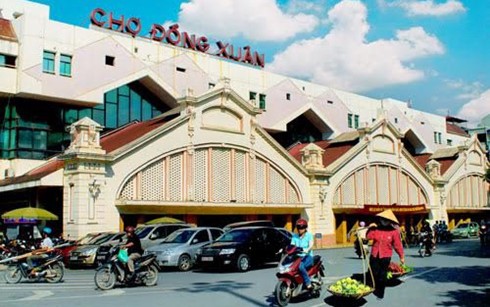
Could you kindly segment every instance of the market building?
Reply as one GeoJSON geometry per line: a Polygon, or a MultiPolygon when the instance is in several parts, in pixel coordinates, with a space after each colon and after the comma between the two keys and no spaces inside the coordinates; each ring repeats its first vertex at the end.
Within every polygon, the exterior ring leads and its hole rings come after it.
{"type": "Polygon", "coordinates": [[[165,29],[156,21],[147,32],[138,18],[118,16],[107,8],[95,8],[87,20],[92,25],[87,29],[50,20],[48,6],[21,0],[0,0],[0,114],[3,120],[0,143],[0,213],[26,205],[44,208],[62,217],[53,227],[66,236],[78,237],[90,231],[118,230],[128,224],[135,225],[163,215],[173,216],[195,224],[220,226],[240,220],[269,219],[279,226],[290,228],[299,216],[307,218],[320,246],[346,242],[349,230],[381,210],[390,207],[405,225],[418,225],[425,219],[446,220],[451,227],[463,220],[478,220],[490,217],[489,188],[484,176],[489,164],[480,142],[444,117],[412,109],[409,103],[391,99],[379,100],[268,72],[263,55],[249,47],[243,48],[186,33],[175,25],[165,29]],[[211,53],[211,44],[218,50],[211,53]]]}

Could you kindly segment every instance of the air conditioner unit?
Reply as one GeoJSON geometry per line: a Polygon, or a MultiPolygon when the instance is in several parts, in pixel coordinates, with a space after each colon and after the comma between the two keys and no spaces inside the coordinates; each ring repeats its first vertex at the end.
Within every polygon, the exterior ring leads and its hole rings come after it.
{"type": "Polygon", "coordinates": [[[4,173],[4,177],[7,178],[14,177],[15,173],[14,174],[14,169],[12,168],[9,168],[5,169],[4,173]]]}

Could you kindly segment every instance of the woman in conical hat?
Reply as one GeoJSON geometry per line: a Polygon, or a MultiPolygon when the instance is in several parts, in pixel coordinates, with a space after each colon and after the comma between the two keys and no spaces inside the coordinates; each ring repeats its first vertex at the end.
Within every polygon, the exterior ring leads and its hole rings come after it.
{"type": "Polygon", "coordinates": [[[375,289],[374,294],[381,300],[384,296],[388,269],[394,249],[398,255],[402,264],[404,264],[404,253],[400,233],[398,228],[399,222],[391,210],[388,209],[378,214],[379,224],[370,224],[366,236],[368,240],[372,240],[373,242],[370,259],[370,266],[374,277],[375,283],[374,285],[375,289]]]}

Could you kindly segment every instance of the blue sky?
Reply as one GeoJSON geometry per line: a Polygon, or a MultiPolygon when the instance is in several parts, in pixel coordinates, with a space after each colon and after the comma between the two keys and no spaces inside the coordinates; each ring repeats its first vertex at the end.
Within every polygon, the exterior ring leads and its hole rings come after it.
{"type": "Polygon", "coordinates": [[[411,101],[414,108],[437,114],[458,116],[466,119],[473,125],[490,112],[490,7],[487,0],[265,0],[190,0],[184,1],[170,0],[162,1],[140,0],[135,2],[115,0],[33,0],[51,6],[51,19],[85,27],[89,26],[89,14],[95,8],[99,7],[116,15],[141,18],[144,30],[154,23],[168,24],[177,22],[181,29],[192,33],[205,35],[211,40],[222,40],[238,46],[250,45],[253,49],[266,54],[266,65],[264,69],[321,84],[377,98],[393,98],[405,101],[411,101]]]}

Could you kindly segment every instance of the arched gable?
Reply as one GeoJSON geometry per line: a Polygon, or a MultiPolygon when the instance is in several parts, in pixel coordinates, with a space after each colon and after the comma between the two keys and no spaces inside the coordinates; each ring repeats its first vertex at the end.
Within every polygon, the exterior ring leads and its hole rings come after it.
{"type": "Polygon", "coordinates": [[[290,178],[273,162],[263,157],[238,148],[210,146],[195,149],[193,153],[182,151],[159,158],[143,168],[135,171],[121,186],[116,198],[121,199],[154,202],[184,202],[188,201],[199,202],[228,203],[291,204],[302,203],[303,198],[299,191],[297,184],[290,178]]]}
{"type": "Polygon", "coordinates": [[[460,177],[448,188],[447,205],[448,209],[473,208],[482,208],[488,205],[488,193],[489,185],[482,174],[474,173],[470,173],[460,177]]]}
{"type": "Polygon", "coordinates": [[[345,206],[349,207],[356,206],[361,206],[365,204],[371,204],[390,205],[394,204],[401,205],[408,205],[423,204],[428,205],[428,199],[427,192],[419,182],[408,172],[394,165],[386,164],[370,164],[372,165],[360,167],[349,174],[339,182],[341,183],[336,187],[332,206],[337,207],[345,206]]]}
{"type": "Polygon", "coordinates": [[[243,132],[243,118],[240,114],[230,109],[216,106],[203,110],[202,115],[202,127],[209,129],[214,129],[230,131],[239,132],[243,132]]]}

